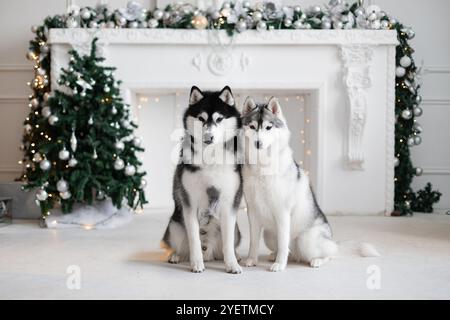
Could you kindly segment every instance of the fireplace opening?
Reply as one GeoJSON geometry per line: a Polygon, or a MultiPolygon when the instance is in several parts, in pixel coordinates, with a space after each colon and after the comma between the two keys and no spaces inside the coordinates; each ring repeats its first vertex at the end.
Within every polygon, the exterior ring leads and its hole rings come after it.
{"type": "MultiPolygon", "coordinates": [[[[134,107],[134,115],[139,126],[138,133],[142,138],[145,151],[142,155],[143,168],[147,173],[148,186],[146,190],[146,195],[149,200],[146,208],[169,210],[173,207],[172,194],[172,182],[173,174],[176,164],[172,159],[178,151],[177,144],[182,134],[182,117],[187,105],[189,91],[149,91],[143,90],[135,92],[132,96],[131,101],[134,107]]],[[[281,105],[283,113],[291,132],[290,145],[293,151],[294,158],[301,166],[309,176],[314,189],[317,182],[317,150],[315,146],[317,139],[316,112],[316,92],[304,90],[245,90],[233,89],[237,107],[241,108],[246,97],[250,95],[255,101],[266,102],[273,96],[277,97],[281,105]]]]}

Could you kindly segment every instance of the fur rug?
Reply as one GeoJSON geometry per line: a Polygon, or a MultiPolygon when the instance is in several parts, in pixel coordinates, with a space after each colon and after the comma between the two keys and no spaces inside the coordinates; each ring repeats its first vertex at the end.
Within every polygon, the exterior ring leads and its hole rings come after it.
{"type": "Polygon", "coordinates": [[[103,201],[97,202],[92,205],[75,205],[73,211],[67,214],[63,214],[60,210],[53,210],[51,215],[47,217],[46,222],[47,227],[51,229],[73,228],[94,229],[113,229],[124,225],[130,222],[133,217],[133,211],[128,206],[124,205],[119,209],[113,205],[111,200],[109,199],[103,201]]]}

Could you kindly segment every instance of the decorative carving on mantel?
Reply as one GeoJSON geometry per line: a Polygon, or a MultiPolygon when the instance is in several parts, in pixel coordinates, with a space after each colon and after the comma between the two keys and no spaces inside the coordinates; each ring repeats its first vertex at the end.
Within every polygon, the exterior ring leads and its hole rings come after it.
{"type": "Polygon", "coordinates": [[[192,65],[199,71],[201,71],[201,68],[202,58],[200,53],[196,55],[192,58],[192,65]]]}
{"type": "Polygon", "coordinates": [[[373,55],[373,48],[366,45],[344,45],[339,48],[344,68],[344,84],[347,91],[349,106],[349,120],[347,144],[347,152],[346,157],[348,167],[354,170],[363,170],[365,158],[364,153],[364,132],[367,114],[367,103],[365,94],[365,90],[371,86],[370,62],[373,55]]]}
{"type": "Polygon", "coordinates": [[[226,75],[232,69],[233,65],[233,57],[231,53],[227,52],[214,51],[209,54],[208,59],[208,66],[210,71],[214,74],[220,76],[226,75]]]}

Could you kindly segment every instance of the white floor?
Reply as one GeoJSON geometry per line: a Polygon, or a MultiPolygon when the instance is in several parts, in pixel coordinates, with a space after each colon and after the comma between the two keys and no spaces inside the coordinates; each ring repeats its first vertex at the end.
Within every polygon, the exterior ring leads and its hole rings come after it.
{"type": "MultiPolygon", "coordinates": [[[[365,217],[329,217],[337,240],[364,240],[375,244],[382,255],[378,258],[340,257],[319,269],[313,269],[305,265],[291,264],[283,273],[271,273],[266,270],[269,266],[265,251],[258,267],[244,269],[244,273],[240,275],[225,274],[221,262],[206,263],[207,270],[202,274],[191,274],[187,265],[173,265],[166,263],[159,242],[167,221],[167,214],[147,212],[138,216],[128,225],[116,230],[57,230],[39,229],[34,222],[19,221],[10,226],[0,228],[0,298],[5,299],[176,299],[377,299],[409,299],[422,298],[450,299],[450,216],[417,214],[413,218],[365,217]],[[68,275],[66,271],[71,264],[81,267],[81,290],[69,290],[66,284],[68,275]],[[370,290],[367,286],[367,268],[375,264],[380,270],[380,290],[370,290]]],[[[240,223],[244,236],[239,252],[245,256],[248,244],[247,226],[244,214],[240,214],[240,223]]]]}

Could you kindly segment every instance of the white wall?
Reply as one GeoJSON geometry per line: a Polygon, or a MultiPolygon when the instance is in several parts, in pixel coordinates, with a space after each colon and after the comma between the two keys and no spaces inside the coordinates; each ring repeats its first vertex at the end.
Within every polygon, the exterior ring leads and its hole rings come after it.
{"type": "MultiPolygon", "coordinates": [[[[414,187],[421,187],[428,181],[443,192],[443,197],[437,207],[443,209],[450,209],[450,151],[447,140],[450,136],[450,43],[448,33],[450,29],[450,21],[447,16],[450,11],[450,1],[446,0],[394,0],[365,1],[377,4],[406,24],[412,26],[416,32],[416,37],[412,42],[416,52],[416,62],[424,61],[426,73],[423,77],[423,87],[422,91],[424,115],[418,120],[424,127],[423,142],[420,146],[413,148],[413,159],[415,164],[424,168],[424,175],[415,179],[414,187]]],[[[22,122],[28,112],[27,97],[31,91],[25,84],[32,78],[32,66],[25,58],[29,40],[32,36],[29,26],[41,23],[46,16],[64,12],[67,1],[57,0],[25,0],[5,1],[1,0],[0,6],[0,181],[9,181],[18,176],[21,169],[16,162],[22,157],[18,148],[22,132],[22,122]]],[[[321,3],[321,0],[285,0],[284,3],[299,3],[304,6],[321,3]]],[[[125,6],[128,0],[109,0],[108,3],[115,8],[125,6]]],[[[78,5],[96,5],[96,0],[75,0],[78,5]]],[[[148,8],[153,4],[153,0],[140,0],[148,8]]]]}

